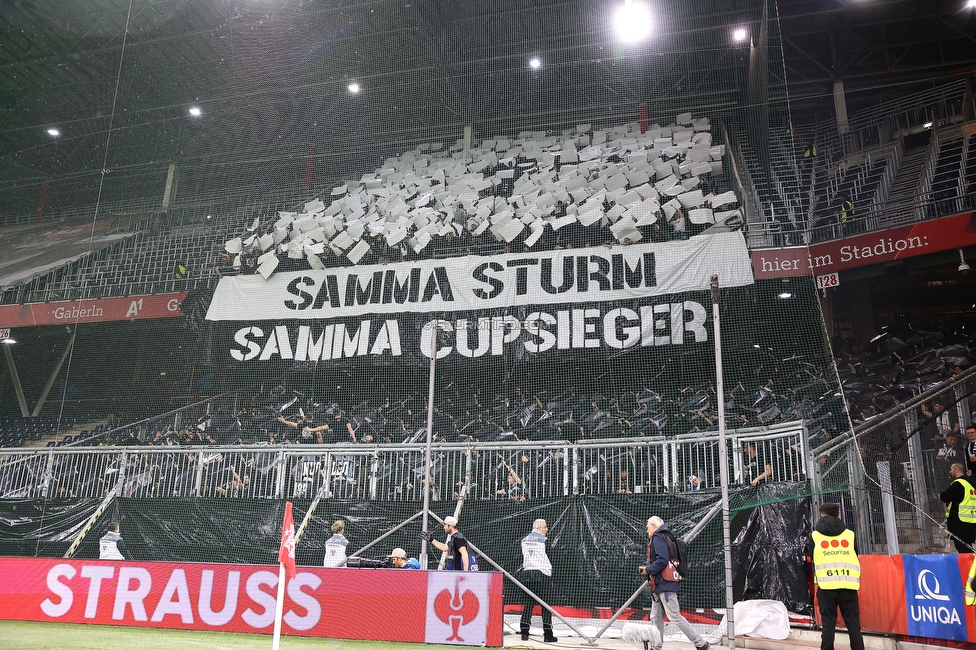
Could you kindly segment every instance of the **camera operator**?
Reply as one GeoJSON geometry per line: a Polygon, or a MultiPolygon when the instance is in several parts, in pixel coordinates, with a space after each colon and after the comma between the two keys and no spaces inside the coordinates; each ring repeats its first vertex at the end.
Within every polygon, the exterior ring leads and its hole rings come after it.
{"type": "Polygon", "coordinates": [[[393,550],[391,554],[390,559],[394,568],[413,569],[421,569],[419,562],[416,558],[408,558],[408,557],[404,549],[398,547],[393,550]]]}
{"type": "Polygon", "coordinates": [[[346,566],[352,568],[369,568],[376,569],[391,568],[393,564],[392,558],[376,559],[357,557],[359,556],[351,556],[347,559],[346,566]]]}

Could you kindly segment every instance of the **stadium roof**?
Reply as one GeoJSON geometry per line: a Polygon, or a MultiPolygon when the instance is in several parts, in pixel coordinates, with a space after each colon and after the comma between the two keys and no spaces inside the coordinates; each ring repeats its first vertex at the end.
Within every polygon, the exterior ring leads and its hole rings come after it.
{"type": "Polygon", "coordinates": [[[976,8],[966,8],[967,0],[780,0],[779,8],[787,75],[794,114],[829,116],[832,108],[833,81],[838,78],[844,81],[849,109],[854,110],[912,92],[937,86],[961,77],[972,76],[976,62],[976,8]]]}
{"type": "MultiPolygon", "coordinates": [[[[613,38],[612,12],[617,0],[384,1],[342,0],[335,2],[210,2],[191,0],[77,0],[56,3],[18,0],[0,3],[0,215],[35,210],[43,178],[60,177],[63,189],[72,182],[96,186],[103,169],[120,183],[111,196],[161,195],[168,163],[180,163],[184,191],[280,184],[303,175],[308,154],[335,178],[375,167],[386,155],[425,140],[454,142],[463,124],[473,124],[481,137],[524,129],[544,129],[581,123],[610,124],[632,120],[638,103],[650,103],[652,116],[675,109],[727,114],[739,104],[749,49],[731,42],[730,29],[741,24],[758,32],[764,0],[695,0],[657,4],[653,37],[645,44],[627,47],[613,38]],[[357,95],[346,90],[353,81],[362,89],[357,95]],[[534,56],[541,60],[538,69],[527,64],[534,56]]],[[[833,79],[844,78],[852,107],[973,70],[974,10],[961,8],[965,0],[780,0],[782,43],[795,121],[831,114],[833,79]]],[[[777,77],[777,53],[771,52],[771,75],[777,77]]]]}

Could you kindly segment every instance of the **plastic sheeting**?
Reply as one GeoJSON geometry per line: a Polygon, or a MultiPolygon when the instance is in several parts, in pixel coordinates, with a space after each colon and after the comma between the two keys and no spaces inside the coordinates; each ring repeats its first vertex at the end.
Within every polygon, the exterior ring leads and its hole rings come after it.
{"type": "MultiPolygon", "coordinates": [[[[550,555],[554,568],[554,603],[579,607],[618,607],[642,584],[636,570],[646,555],[646,518],[660,515],[678,535],[683,535],[704,519],[720,499],[717,489],[689,493],[649,495],[572,496],[526,502],[466,502],[461,518],[461,529],[472,542],[517,578],[521,564],[520,539],[531,531],[533,520],[544,517],[549,524],[550,555]]],[[[77,558],[97,558],[98,541],[110,521],[120,521],[127,549],[134,559],[151,561],[276,564],[284,501],[268,500],[187,498],[183,499],[118,499],[114,500],[78,548],[77,558]]],[[[782,601],[793,611],[810,611],[802,556],[809,530],[809,500],[762,505],[735,518],[733,560],[737,599],[763,598],[782,601]]],[[[0,502],[0,552],[9,555],[58,557],[64,554],[100,501],[29,501],[0,502]]],[[[321,566],[332,522],[344,519],[350,554],[388,532],[421,509],[420,502],[351,501],[334,499],[321,501],[296,549],[299,565],[321,566]]],[[[690,574],[682,589],[686,607],[724,607],[725,598],[720,516],[715,515],[689,545],[690,574]]],[[[362,554],[366,557],[383,557],[400,545],[412,556],[420,555],[418,519],[362,554]]],[[[442,517],[453,513],[455,502],[435,502],[431,509],[442,517]]],[[[296,527],[310,506],[310,500],[295,500],[294,504],[296,527]]],[[[512,601],[518,589],[506,583],[506,596],[512,601]]],[[[754,488],[741,488],[739,498],[754,496],[754,488]]],[[[440,558],[435,550],[432,565],[440,558]]],[[[483,560],[482,570],[492,568],[483,560]]]]}
{"type": "MultiPolygon", "coordinates": [[[[520,542],[540,516],[549,522],[550,554],[554,567],[555,602],[580,607],[614,607],[625,601],[642,582],[636,571],[646,551],[646,519],[653,514],[668,518],[668,512],[683,512],[682,516],[669,523],[680,535],[693,527],[718,499],[717,493],[700,492],[691,494],[652,496],[623,495],[567,497],[530,503],[510,502],[467,502],[461,518],[461,529],[470,540],[504,568],[518,576],[521,563],[520,542]]],[[[121,520],[123,537],[134,558],[186,562],[276,563],[284,502],[213,499],[118,499],[101,521],[121,520]]],[[[349,554],[369,543],[420,510],[420,502],[363,502],[331,500],[320,503],[297,547],[297,562],[307,565],[321,566],[331,525],[337,518],[345,520],[349,554]]],[[[723,604],[720,519],[716,517],[690,547],[693,569],[687,585],[697,606],[719,607],[723,604]]],[[[418,519],[361,555],[381,558],[402,545],[412,557],[420,554],[418,519]]],[[[80,557],[96,557],[98,533],[90,536],[77,552],[80,557]]],[[[310,501],[294,501],[296,527],[306,512],[310,501]]],[[[452,513],[455,503],[433,504],[432,509],[442,517],[452,513]]],[[[514,596],[517,588],[506,584],[508,597],[514,596]]],[[[432,552],[432,567],[441,554],[432,552]]],[[[480,563],[484,571],[491,568],[487,562],[480,563]]]]}
{"type": "MultiPolygon", "coordinates": [[[[749,600],[734,603],[734,631],[736,636],[746,636],[756,638],[782,640],[788,638],[791,630],[789,616],[787,609],[781,602],[770,600],[749,600]]],[[[718,627],[718,634],[727,629],[727,619],[725,615],[718,627]]],[[[720,643],[720,638],[714,642],[720,643]]]]}
{"type": "MultiPolygon", "coordinates": [[[[792,612],[812,615],[812,607],[807,566],[804,559],[811,532],[811,500],[807,497],[766,503],[740,512],[734,517],[731,528],[732,540],[733,591],[735,601],[763,599],[780,601],[792,612]]],[[[777,492],[792,492],[795,488],[789,484],[764,486],[763,495],[767,500],[777,496],[777,492]]]]}
{"type": "Polygon", "coordinates": [[[0,500],[0,554],[14,556],[47,557],[62,557],[100,504],[100,500],[70,499],[23,499],[19,500],[0,500]]]}

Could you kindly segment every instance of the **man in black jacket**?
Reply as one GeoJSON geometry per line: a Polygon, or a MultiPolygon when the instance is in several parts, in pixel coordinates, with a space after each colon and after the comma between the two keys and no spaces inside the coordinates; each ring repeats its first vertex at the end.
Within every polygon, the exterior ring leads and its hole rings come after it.
{"type": "Polygon", "coordinates": [[[848,632],[851,650],[865,650],[860,628],[858,591],[860,583],[860,567],[854,533],[846,527],[839,517],[839,507],[837,503],[825,502],[818,508],[821,516],[816,524],[808,547],[809,555],[813,559],[815,578],[817,585],[817,600],[822,626],[821,650],[834,650],[834,640],[838,609],[843,617],[848,632]]]}
{"type": "MultiPolygon", "coordinates": [[[[639,574],[647,577],[652,595],[651,623],[658,629],[663,643],[664,633],[664,614],[666,613],[669,620],[677,625],[682,632],[694,645],[697,650],[709,650],[709,644],[681,613],[678,598],[681,581],[668,579],[677,576],[669,569],[677,555],[677,549],[674,536],[660,517],[654,516],[647,520],[648,543],[646,560],[638,569],[639,574]]],[[[653,646],[653,650],[661,650],[661,645],[653,646]]]]}
{"type": "Polygon", "coordinates": [[[953,480],[949,487],[940,494],[940,498],[946,505],[946,524],[957,553],[970,553],[972,546],[976,540],[976,490],[967,477],[965,466],[961,463],[953,463],[949,469],[949,475],[953,480]]]}

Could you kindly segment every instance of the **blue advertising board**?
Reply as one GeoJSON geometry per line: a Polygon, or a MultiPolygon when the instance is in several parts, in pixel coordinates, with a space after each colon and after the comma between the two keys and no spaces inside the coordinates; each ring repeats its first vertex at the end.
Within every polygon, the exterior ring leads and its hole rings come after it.
{"type": "Polygon", "coordinates": [[[902,555],[906,595],[908,634],[918,636],[963,641],[967,640],[964,597],[957,554],[947,555],[902,555]]]}

